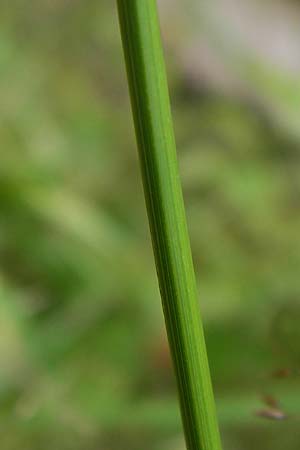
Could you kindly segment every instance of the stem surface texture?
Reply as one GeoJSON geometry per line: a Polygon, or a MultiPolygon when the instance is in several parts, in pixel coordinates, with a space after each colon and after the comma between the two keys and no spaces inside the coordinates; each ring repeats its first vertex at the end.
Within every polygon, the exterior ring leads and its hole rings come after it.
{"type": "Polygon", "coordinates": [[[202,326],[195,278],[178,167],[164,60],[161,41],[156,0],[117,0],[118,10],[137,140],[145,195],[159,283],[168,337],[175,369],[180,400],[181,411],[188,450],[220,450],[221,446],[209,369],[202,326]]]}

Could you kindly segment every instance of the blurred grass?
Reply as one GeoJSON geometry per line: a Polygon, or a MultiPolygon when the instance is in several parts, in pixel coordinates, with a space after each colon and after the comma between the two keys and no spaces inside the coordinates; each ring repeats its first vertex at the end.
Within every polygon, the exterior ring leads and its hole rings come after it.
{"type": "MultiPolygon", "coordinates": [[[[174,385],[167,349],[143,200],[125,79],[115,6],[109,1],[32,1],[31,7],[23,0],[0,4],[0,117],[1,160],[0,173],[0,334],[0,385],[1,445],[6,449],[94,449],[137,448],[162,449],[183,449],[174,385]]],[[[279,366],[299,367],[299,297],[300,221],[299,136],[294,132],[298,122],[285,112],[299,106],[294,82],[280,74],[281,91],[277,74],[269,66],[260,71],[260,62],[251,65],[253,88],[260,102],[207,89],[200,84],[197,90],[186,81],[174,49],[179,44],[180,34],[174,33],[168,48],[172,98],[181,169],[203,314],[220,419],[226,449],[296,449],[299,445],[297,399],[299,379],[271,381],[270,373],[279,366]],[[255,417],[252,410],[260,408],[260,394],[267,391],[278,397],[292,418],[279,423],[255,417]],[[261,93],[268,87],[268,102],[261,93]]],[[[237,74],[240,68],[233,59],[232,70],[237,74]]]]}

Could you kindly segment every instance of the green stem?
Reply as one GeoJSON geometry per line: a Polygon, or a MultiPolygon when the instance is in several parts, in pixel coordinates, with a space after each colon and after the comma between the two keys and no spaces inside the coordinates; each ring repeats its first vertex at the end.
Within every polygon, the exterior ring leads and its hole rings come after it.
{"type": "Polygon", "coordinates": [[[155,0],[117,0],[120,24],[137,139],[146,201],[157,270],[168,336],[177,379],[182,417],[188,450],[220,450],[221,446],[202,325],[200,316],[195,277],[186,222],[185,211],[180,182],[164,60],[161,41],[157,9],[155,0]]]}

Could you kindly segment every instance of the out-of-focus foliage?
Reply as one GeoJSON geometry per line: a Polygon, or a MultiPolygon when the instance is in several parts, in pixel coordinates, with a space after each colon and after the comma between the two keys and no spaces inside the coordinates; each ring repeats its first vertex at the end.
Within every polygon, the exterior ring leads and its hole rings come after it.
{"type": "MultiPolygon", "coordinates": [[[[62,450],[167,449],[184,449],[173,377],[167,347],[142,192],[115,7],[111,0],[96,1],[42,0],[14,0],[0,4],[0,130],[1,148],[0,181],[0,386],[0,447],[9,450],[62,450]]],[[[179,2],[160,1],[180,164],[208,346],[225,450],[253,449],[294,450],[299,448],[300,281],[300,193],[299,76],[280,60],[276,66],[266,57],[275,50],[248,44],[242,13],[236,20],[244,34],[240,41],[228,17],[212,6],[190,0],[184,15],[179,2]],[[280,424],[254,415],[261,407],[260,395],[270,393],[280,400],[289,418],[280,424]],[[272,371],[287,366],[292,375],[287,379],[272,379],[272,371]]],[[[299,17],[296,2],[286,2],[286,11],[296,11],[282,16],[282,26],[288,29],[290,16],[299,17]]],[[[266,11],[273,11],[273,2],[265,2],[266,11]]],[[[266,13],[265,30],[271,29],[266,13]]]]}

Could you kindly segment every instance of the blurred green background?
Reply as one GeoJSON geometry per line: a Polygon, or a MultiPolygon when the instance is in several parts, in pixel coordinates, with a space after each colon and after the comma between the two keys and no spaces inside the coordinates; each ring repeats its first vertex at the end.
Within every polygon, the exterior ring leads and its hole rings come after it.
{"type": "MultiPolygon", "coordinates": [[[[111,0],[13,0],[0,2],[0,138],[1,142],[0,191],[0,438],[2,450],[120,450],[184,450],[176,393],[166,339],[141,185],[115,2],[111,0]]],[[[299,362],[300,358],[300,236],[300,138],[299,115],[300,102],[299,1],[236,0],[202,1],[163,0],[159,2],[181,173],[209,356],[224,446],[224,450],[295,450],[300,448],[299,362]],[[271,395],[279,402],[286,419],[278,422],[262,416],[262,395],[271,395]]]]}

